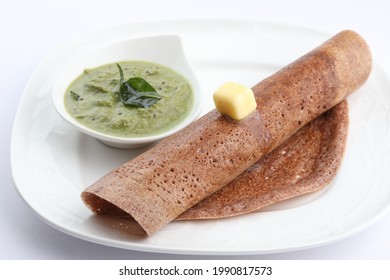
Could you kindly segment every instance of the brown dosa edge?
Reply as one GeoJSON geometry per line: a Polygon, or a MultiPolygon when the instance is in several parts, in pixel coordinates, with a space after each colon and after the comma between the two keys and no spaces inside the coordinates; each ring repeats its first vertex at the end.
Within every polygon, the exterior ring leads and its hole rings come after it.
{"type": "Polygon", "coordinates": [[[331,183],[338,171],[345,151],[349,123],[348,110],[348,104],[345,100],[321,115],[298,131],[273,151],[263,157],[256,163],[241,174],[234,180],[218,191],[198,203],[179,216],[176,220],[209,219],[231,217],[255,211],[274,203],[319,190],[331,183]]]}
{"type": "Polygon", "coordinates": [[[81,195],[84,202],[95,214],[113,214],[118,208],[130,215],[138,222],[149,236],[193,206],[230,182],[306,124],[341,101],[347,96],[361,86],[367,79],[371,70],[371,54],[365,41],[354,31],[343,31],[330,39],[320,46],[253,87],[258,106],[255,112],[242,121],[236,122],[222,116],[214,110],[205,115],[182,131],[164,140],[144,153],[112,171],[84,190],[81,195]]]}

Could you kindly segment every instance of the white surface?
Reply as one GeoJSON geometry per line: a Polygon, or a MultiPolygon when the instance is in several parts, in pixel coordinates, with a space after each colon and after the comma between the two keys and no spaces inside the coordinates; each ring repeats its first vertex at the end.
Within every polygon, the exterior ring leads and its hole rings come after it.
{"type": "MultiPolygon", "coordinates": [[[[1,228],[0,249],[0,259],[81,259],[110,258],[121,259],[200,258],[200,256],[191,256],[145,253],[108,247],[94,244],[69,236],[50,227],[37,218],[16,193],[10,174],[9,159],[9,149],[11,129],[17,106],[26,83],[33,71],[48,52],[61,43],[78,35],[98,29],[133,22],[166,19],[199,18],[224,18],[261,20],[300,25],[332,33],[348,28],[354,29],[364,36],[371,46],[374,57],[382,66],[386,72],[390,74],[389,37],[390,25],[387,4],[383,1],[369,1],[362,3],[355,1],[329,1],[318,3],[311,1],[296,1],[290,2],[270,1],[264,4],[259,1],[195,1],[191,6],[188,1],[134,1],[110,1],[108,5],[105,1],[63,1],[59,3],[52,1],[6,1],[0,0],[0,49],[2,98],[1,107],[1,171],[2,185],[0,191],[0,224],[1,228]],[[152,9],[152,2],[158,7],[152,9]],[[140,12],[127,12],[135,9],[140,12]]],[[[367,229],[347,239],[318,248],[289,253],[251,256],[242,258],[280,259],[390,259],[390,214],[387,213],[367,229]]],[[[381,153],[389,155],[389,149],[381,153]]]]}

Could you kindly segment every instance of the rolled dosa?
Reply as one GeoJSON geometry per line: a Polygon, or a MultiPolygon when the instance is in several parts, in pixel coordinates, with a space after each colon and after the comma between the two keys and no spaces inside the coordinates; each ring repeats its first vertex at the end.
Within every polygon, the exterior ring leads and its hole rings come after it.
{"type": "Polygon", "coordinates": [[[180,132],[164,140],[152,148],[109,173],[84,190],[81,195],[84,202],[96,214],[111,214],[118,211],[131,215],[149,235],[154,233],[188,209],[224,186],[254,164],[263,156],[270,152],[310,121],[337,104],[363,84],[367,79],[371,70],[371,56],[368,46],[360,36],[352,31],[343,31],[330,39],[320,46],[256,85],[252,88],[258,105],[256,111],[240,122],[233,121],[213,110],[180,132]]]}
{"type": "Polygon", "coordinates": [[[320,190],[331,183],[340,167],[345,150],[349,123],[347,99],[338,104],[309,123],[299,130],[271,152],[262,158],[232,181],[222,188],[181,214],[176,220],[211,219],[231,217],[259,210],[274,203],[320,190]]]}

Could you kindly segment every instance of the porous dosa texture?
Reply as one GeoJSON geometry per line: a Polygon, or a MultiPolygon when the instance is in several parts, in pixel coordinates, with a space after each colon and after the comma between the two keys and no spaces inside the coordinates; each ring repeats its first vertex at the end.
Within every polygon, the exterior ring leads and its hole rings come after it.
{"type": "Polygon", "coordinates": [[[346,146],[349,122],[347,101],[346,99],[302,128],[270,153],[264,156],[257,162],[224,187],[200,202],[179,216],[177,220],[204,219],[211,219],[235,216],[255,211],[274,203],[319,190],[331,183],[337,173],[343,157],[346,146]]]}
{"type": "Polygon", "coordinates": [[[256,111],[240,122],[234,121],[213,110],[178,133],[164,140],[152,148],[109,173],[84,190],[81,195],[84,202],[95,214],[113,214],[118,209],[132,216],[150,236],[155,232],[187,210],[230,182],[306,124],[341,101],[365,82],[371,70],[371,56],[368,46],[360,36],[352,31],[343,31],[330,39],[322,45],[253,87],[258,107],[256,111]]]}

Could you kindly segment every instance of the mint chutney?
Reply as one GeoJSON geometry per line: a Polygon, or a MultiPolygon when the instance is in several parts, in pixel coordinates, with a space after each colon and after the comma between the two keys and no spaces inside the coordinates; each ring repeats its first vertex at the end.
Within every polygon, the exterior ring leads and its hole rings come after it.
{"type": "Polygon", "coordinates": [[[188,81],[178,73],[168,67],[155,63],[143,61],[123,61],[118,63],[122,69],[125,81],[132,77],[142,78],[154,87],[161,99],[148,108],[140,108],[123,104],[119,95],[120,79],[117,63],[111,63],[91,69],[87,69],[71,83],[66,92],[64,98],[66,110],[72,117],[85,126],[101,133],[121,137],[141,137],[154,135],[166,131],[180,122],[188,115],[193,104],[193,91],[188,81]]]}

